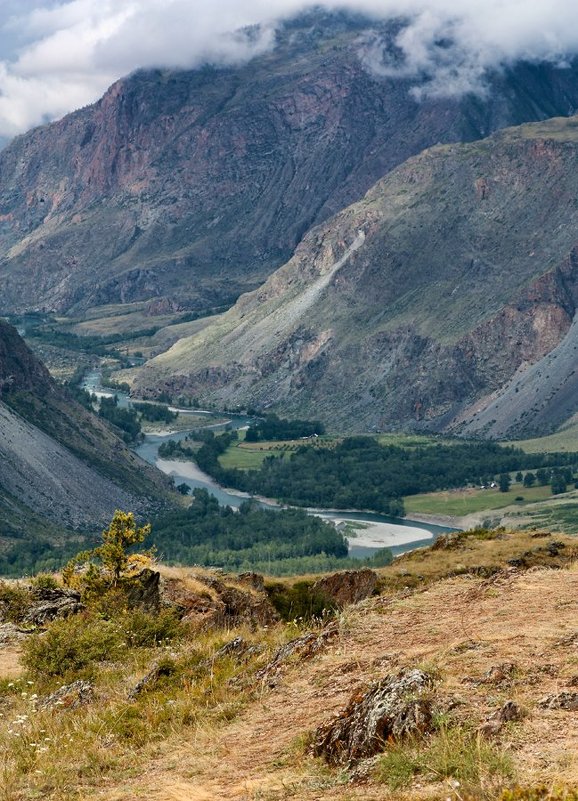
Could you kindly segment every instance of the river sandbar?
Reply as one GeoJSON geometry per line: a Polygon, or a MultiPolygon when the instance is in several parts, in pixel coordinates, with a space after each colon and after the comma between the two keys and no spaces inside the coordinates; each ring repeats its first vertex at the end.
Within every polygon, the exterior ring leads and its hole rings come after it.
{"type": "Polygon", "coordinates": [[[368,548],[385,548],[408,544],[413,542],[433,539],[434,535],[431,531],[417,527],[405,526],[387,523],[371,522],[360,520],[327,518],[337,526],[340,523],[359,524],[361,528],[357,529],[356,536],[346,535],[350,546],[368,548]]]}

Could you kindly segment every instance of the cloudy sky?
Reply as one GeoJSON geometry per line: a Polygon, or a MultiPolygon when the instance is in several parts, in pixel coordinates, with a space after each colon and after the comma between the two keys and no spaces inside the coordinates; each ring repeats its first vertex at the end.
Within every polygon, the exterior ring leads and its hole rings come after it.
{"type": "Polygon", "coordinates": [[[140,67],[160,66],[189,67],[208,61],[219,63],[237,63],[273,45],[274,26],[280,19],[315,5],[336,8],[349,7],[381,19],[404,16],[408,23],[398,42],[406,61],[395,68],[382,61],[378,52],[370,54],[373,67],[387,74],[402,68],[404,75],[427,76],[430,94],[454,93],[482,87],[485,70],[522,58],[562,63],[578,51],[578,3],[574,0],[348,0],[140,0],[0,0],[0,137],[10,137],[96,100],[114,80],[140,67]],[[256,23],[263,25],[260,37],[250,43],[233,33],[239,28],[256,23]]]}

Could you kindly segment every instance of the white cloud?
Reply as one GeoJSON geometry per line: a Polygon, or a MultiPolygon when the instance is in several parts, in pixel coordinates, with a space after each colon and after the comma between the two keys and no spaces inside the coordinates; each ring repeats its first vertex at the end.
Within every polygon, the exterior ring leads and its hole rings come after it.
{"type": "Polygon", "coordinates": [[[416,79],[416,93],[453,95],[469,90],[483,90],[486,70],[521,58],[561,63],[578,52],[578,4],[573,0],[351,0],[155,0],[30,0],[25,4],[11,0],[0,0],[0,136],[11,136],[47,119],[53,119],[97,99],[115,79],[142,66],[192,67],[206,61],[236,64],[272,46],[274,27],[277,20],[315,5],[364,12],[378,19],[403,18],[406,24],[396,40],[399,58],[393,64],[377,38],[367,41],[363,57],[374,70],[387,74],[402,74],[416,79]],[[234,33],[242,27],[261,23],[261,33],[252,40],[234,33]]]}

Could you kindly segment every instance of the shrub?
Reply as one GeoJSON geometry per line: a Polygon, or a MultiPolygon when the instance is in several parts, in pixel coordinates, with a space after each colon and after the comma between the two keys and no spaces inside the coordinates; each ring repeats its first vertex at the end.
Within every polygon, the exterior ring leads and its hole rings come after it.
{"type": "Polygon", "coordinates": [[[33,590],[44,590],[48,589],[50,590],[57,589],[59,585],[56,579],[52,575],[45,573],[40,573],[33,577],[30,583],[33,590]]]}
{"type": "Polygon", "coordinates": [[[20,585],[4,582],[0,582],[0,620],[18,623],[22,621],[31,603],[31,595],[28,589],[20,585]]]}
{"type": "Polygon", "coordinates": [[[119,621],[122,628],[126,642],[129,647],[155,647],[178,638],[183,635],[183,627],[175,611],[171,609],[162,610],[159,614],[153,614],[137,609],[126,613],[119,621]]]}
{"type": "Polygon", "coordinates": [[[39,678],[56,676],[69,678],[80,674],[85,677],[93,675],[98,663],[117,658],[125,652],[126,646],[121,628],[117,622],[98,619],[91,619],[89,615],[84,614],[54,621],[45,633],[33,635],[24,642],[22,662],[31,674],[39,678]]]}
{"type": "Polygon", "coordinates": [[[335,601],[320,591],[313,591],[309,582],[300,581],[289,587],[282,584],[276,584],[268,589],[271,602],[283,620],[288,621],[299,619],[306,621],[314,619],[320,619],[334,613],[337,608],[335,601]]]}
{"type": "Polygon", "coordinates": [[[120,659],[131,648],[149,648],[158,646],[181,636],[183,628],[173,610],[163,610],[157,615],[138,610],[124,610],[110,620],[91,612],[52,622],[45,633],[31,636],[24,644],[23,664],[34,676],[87,677],[94,675],[98,664],[106,661],[120,659]]]}

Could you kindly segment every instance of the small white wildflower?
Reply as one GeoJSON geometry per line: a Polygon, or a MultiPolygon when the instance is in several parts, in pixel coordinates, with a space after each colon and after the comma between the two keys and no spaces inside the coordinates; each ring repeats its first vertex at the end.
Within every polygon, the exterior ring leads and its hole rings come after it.
{"type": "Polygon", "coordinates": [[[7,686],[10,687],[14,687],[14,682],[9,682],[7,686]]]}
{"type": "Polygon", "coordinates": [[[34,683],[34,682],[29,680],[28,682],[27,680],[27,684],[29,685],[33,685],[34,683]]]}

